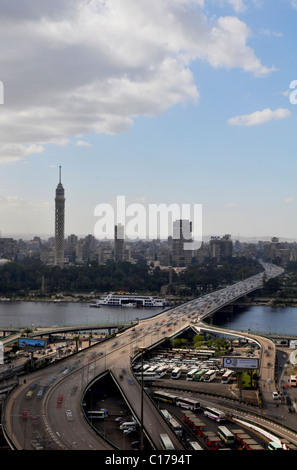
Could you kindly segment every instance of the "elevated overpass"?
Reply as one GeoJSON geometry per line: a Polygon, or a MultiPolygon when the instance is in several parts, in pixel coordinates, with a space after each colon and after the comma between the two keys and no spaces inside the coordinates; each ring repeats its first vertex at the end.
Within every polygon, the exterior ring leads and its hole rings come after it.
{"type": "MultiPolygon", "coordinates": [[[[57,363],[37,372],[25,376],[26,383],[20,383],[7,398],[4,404],[2,418],[3,430],[13,449],[32,449],[36,432],[33,421],[23,420],[23,410],[26,409],[30,415],[35,417],[42,427],[42,432],[52,449],[72,449],[74,445],[76,450],[104,450],[113,448],[93,432],[83,415],[81,405],[82,396],[92,381],[106,370],[110,371],[138,422],[144,424],[144,430],[154,449],[159,449],[159,434],[164,432],[170,435],[176,449],[183,449],[180,442],[162,418],[142,389],[140,384],[132,377],[130,370],[130,361],[137,350],[152,348],[169,336],[175,336],[188,327],[206,328],[203,320],[224,305],[261,287],[263,282],[263,273],[221,290],[179,306],[151,318],[141,320],[137,326],[119,333],[113,338],[98,344],[63,361],[63,369],[61,363],[57,363]],[[31,399],[25,398],[30,387],[36,381],[47,387],[40,399],[35,394],[31,399]],[[65,402],[63,409],[57,407],[57,395],[63,395],[65,402]],[[169,334],[166,324],[169,314],[174,321],[169,334]],[[65,412],[65,407],[71,411],[72,421],[65,412]],[[124,381],[121,377],[123,368],[127,371],[124,381]]],[[[264,265],[266,278],[278,276],[283,272],[279,267],[264,265]]],[[[266,348],[266,339],[252,336],[261,344],[262,351],[266,348]]],[[[274,373],[273,368],[266,366],[262,360],[263,372],[274,373]]]]}

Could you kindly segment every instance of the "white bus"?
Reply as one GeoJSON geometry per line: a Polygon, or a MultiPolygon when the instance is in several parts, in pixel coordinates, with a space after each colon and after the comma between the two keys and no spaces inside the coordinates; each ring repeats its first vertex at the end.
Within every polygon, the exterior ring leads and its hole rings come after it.
{"type": "Polygon", "coordinates": [[[193,381],[194,379],[195,374],[200,370],[197,368],[195,368],[191,370],[187,373],[186,379],[190,381],[193,381]]]}
{"type": "Polygon", "coordinates": [[[284,450],[282,446],[279,442],[272,441],[268,443],[268,445],[267,449],[270,450],[284,450]]]}
{"type": "Polygon", "coordinates": [[[230,445],[234,444],[235,440],[235,436],[234,435],[227,427],[223,426],[219,426],[218,429],[218,435],[225,444],[230,445]]]}
{"type": "Polygon", "coordinates": [[[104,419],[107,415],[107,411],[104,409],[99,410],[93,411],[91,410],[87,412],[88,418],[89,419],[104,419]]]}
{"type": "Polygon", "coordinates": [[[206,372],[203,378],[203,381],[208,382],[210,382],[215,379],[216,375],[216,370],[208,370],[210,371],[206,372]]]}
{"type": "Polygon", "coordinates": [[[290,386],[292,387],[296,387],[297,385],[297,376],[293,375],[291,375],[290,378],[290,386]]]}
{"type": "Polygon", "coordinates": [[[179,407],[184,408],[192,410],[196,410],[200,409],[200,402],[193,398],[185,397],[178,397],[180,396],[176,397],[176,406],[181,406],[179,407]]]}
{"type": "Polygon", "coordinates": [[[180,377],[182,370],[182,368],[178,367],[177,367],[173,369],[171,374],[171,378],[174,379],[178,379],[180,377]]]}
{"type": "Polygon", "coordinates": [[[203,450],[202,446],[197,442],[195,441],[190,441],[189,443],[190,449],[195,450],[203,450]]]}
{"type": "Polygon", "coordinates": [[[233,375],[233,371],[231,370],[227,370],[223,375],[221,379],[221,383],[229,383],[233,375]]]}
{"type": "Polygon", "coordinates": [[[168,366],[166,365],[162,365],[156,369],[155,372],[157,376],[162,377],[167,374],[168,366]]]}
{"type": "Polygon", "coordinates": [[[174,418],[171,416],[168,420],[168,422],[170,426],[176,435],[181,437],[183,433],[183,429],[181,424],[174,418]]]}
{"type": "Polygon", "coordinates": [[[174,432],[177,436],[182,436],[183,429],[181,424],[166,410],[160,410],[160,412],[168,423],[174,432]]]}
{"type": "Polygon", "coordinates": [[[215,408],[209,407],[208,407],[204,409],[204,414],[205,416],[218,422],[225,421],[226,417],[225,413],[215,408]]]}
{"type": "Polygon", "coordinates": [[[154,392],[154,398],[158,399],[158,400],[173,404],[175,405],[176,403],[177,396],[173,394],[169,393],[165,391],[158,390],[154,392]]]}
{"type": "Polygon", "coordinates": [[[160,434],[159,439],[160,444],[162,449],[165,450],[175,450],[174,446],[171,440],[167,434],[160,434]]]}
{"type": "Polygon", "coordinates": [[[156,365],[152,366],[145,370],[147,371],[144,372],[148,373],[151,373],[156,371],[158,367],[159,366],[156,365]]]}

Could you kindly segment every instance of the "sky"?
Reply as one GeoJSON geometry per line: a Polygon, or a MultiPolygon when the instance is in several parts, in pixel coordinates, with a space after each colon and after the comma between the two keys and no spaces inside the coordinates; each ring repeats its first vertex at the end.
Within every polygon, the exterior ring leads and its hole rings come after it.
{"type": "Polygon", "coordinates": [[[151,205],[202,207],[201,227],[203,236],[221,236],[227,233],[234,239],[245,237],[274,237],[297,239],[297,186],[296,182],[297,76],[297,0],[13,0],[1,0],[0,7],[0,173],[0,231],[2,236],[52,236],[54,232],[54,198],[61,165],[66,200],[65,217],[65,234],[94,235],[99,220],[97,208],[105,204],[116,210],[118,198],[125,197],[127,223],[129,210],[141,206],[147,214],[151,205]]]}

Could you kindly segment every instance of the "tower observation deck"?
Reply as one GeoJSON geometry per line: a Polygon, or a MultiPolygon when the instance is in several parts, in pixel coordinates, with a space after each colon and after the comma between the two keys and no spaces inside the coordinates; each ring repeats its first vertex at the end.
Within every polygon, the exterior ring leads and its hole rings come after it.
{"type": "Polygon", "coordinates": [[[64,190],[63,186],[61,182],[61,165],[59,168],[59,182],[56,189],[55,206],[55,260],[54,264],[59,266],[62,268],[64,265],[64,237],[65,215],[65,203],[64,190]]]}

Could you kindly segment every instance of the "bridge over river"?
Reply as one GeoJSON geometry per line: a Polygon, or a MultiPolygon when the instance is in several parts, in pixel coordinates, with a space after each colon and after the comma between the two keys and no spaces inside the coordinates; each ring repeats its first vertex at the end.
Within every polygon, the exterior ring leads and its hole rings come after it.
{"type": "MultiPolygon", "coordinates": [[[[94,432],[86,420],[82,408],[82,398],[92,382],[107,371],[111,374],[129,407],[154,449],[160,449],[159,436],[163,432],[169,435],[177,450],[183,450],[181,442],[168,426],[131,372],[131,358],[163,342],[164,338],[176,336],[189,327],[199,329],[213,329],[205,325],[204,320],[217,309],[263,286],[263,273],[248,279],[177,307],[153,317],[141,320],[137,325],[116,334],[113,338],[99,343],[70,357],[43,369],[25,376],[26,383],[21,383],[8,395],[3,406],[2,421],[3,430],[12,449],[32,449],[32,443],[36,434],[33,421],[24,420],[22,414],[24,409],[42,425],[43,442],[51,442],[51,448],[65,450],[74,448],[78,450],[113,450],[112,445],[94,432]],[[37,382],[44,386],[43,393],[27,398],[27,393],[32,384],[37,382]],[[170,333],[165,326],[169,313],[175,320],[170,333]],[[57,406],[57,399],[59,395],[64,397],[65,404],[62,409],[57,406]],[[127,371],[123,380],[122,370],[127,371]]],[[[261,369],[260,373],[269,385],[264,393],[271,393],[274,389],[274,365],[268,366],[266,358],[263,352],[260,362],[261,369]]],[[[262,351],[269,347],[274,347],[270,340],[249,334],[243,335],[258,342],[262,351]]],[[[283,271],[276,266],[264,264],[266,278],[279,276],[283,271]]],[[[238,332],[228,331],[228,335],[239,336],[238,332]]]]}

